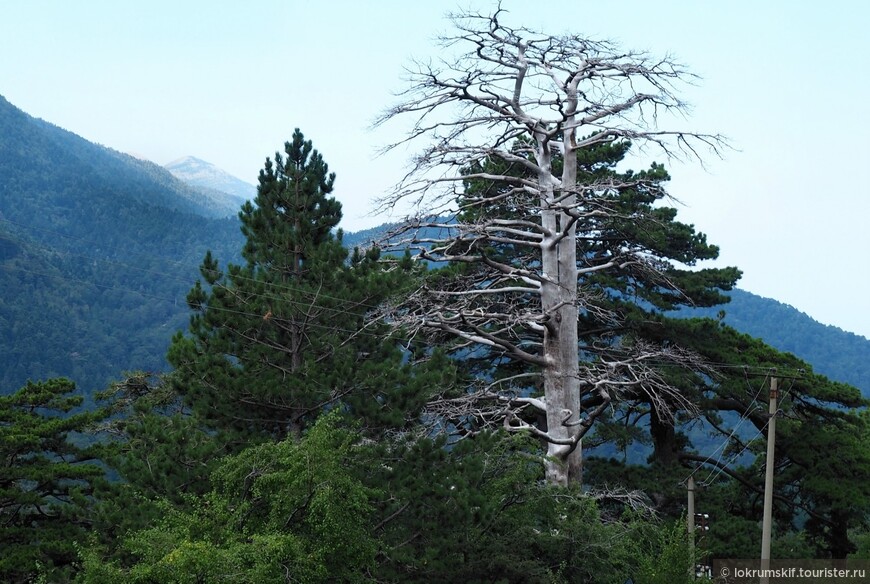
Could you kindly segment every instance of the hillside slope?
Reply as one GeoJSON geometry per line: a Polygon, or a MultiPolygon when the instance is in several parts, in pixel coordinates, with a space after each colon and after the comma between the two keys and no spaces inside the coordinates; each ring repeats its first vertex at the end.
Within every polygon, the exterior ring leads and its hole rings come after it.
{"type": "Polygon", "coordinates": [[[811,364],[816,372],[835,380],[845,382],[859,388],[865,396],[870,397],[870,340],[837,327],[823,324],[791,306],[738,289],[728,292],[731,302],[720,307],[700,309],[686,309],[679,312],[679,316],[701,316],[717,318],[720,311],[725,311],[724,322],[742,332],[761,339],[779,350],[792,353],[811,364]]]}
{"type": "Polygon", "coordinates": [[[107,381],[132,368],[161,368],[171,333],[188,320],[184,297],[197,276],[198,265],[208,248],[223,258],[236,258],[242,241],[237,218],[215,219],[212,207],[198,199],[197,192],[157,166],[104,148],[41,120],[34,119],[0,98],[0,290],[0,392],[11,392],[27,380],[59,375],[72,377],[87,394],[104,386],[107,381]]]}

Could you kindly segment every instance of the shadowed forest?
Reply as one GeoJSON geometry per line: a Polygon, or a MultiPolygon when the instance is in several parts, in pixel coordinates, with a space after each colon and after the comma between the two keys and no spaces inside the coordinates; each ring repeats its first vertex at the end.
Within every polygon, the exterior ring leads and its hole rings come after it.
{"type": "Polygon", "coordinates": [[[410,71],[408,92],[377,123],[411,120],[407,142],[420,148],[411,173],[379,206],[419,203],[407,221],[345,236],[341,205],[331,193],[341,174],[298,128],[261,168],[255,197],[230,217],[219,192],[181,181],[159,166],[104,148],[22,112],[0,97],[0,442],[0,580],[6,582],[147,583],[410,582],[673,583],[690,581],[713,558],[756,558],[761,550],[765,467],[774,464],[771,558],[870,558],[870,446],[867,442],[868,340],[820,324],[784,305],[736,289],[740,267],[707,267],[720,253],[697,226],[682,223],[667,191],[669,161],[719,156],[729,145],[719,134],[688,133],[658,126],[659,113],[683,110],[678,88],[691,73],[675,62],[577,36],[550,36],[504,25],[497,14],[463,14],[453,19],[455,60],[410,71]],[[768,388],[779,383],[775,459],[767,461],[768,388]],[[696,483],[695,510],[708,517],[690,539],[687,529],[687,481],[696,483]],[[663,159],[638,164],[640,150],[663,159]]]}

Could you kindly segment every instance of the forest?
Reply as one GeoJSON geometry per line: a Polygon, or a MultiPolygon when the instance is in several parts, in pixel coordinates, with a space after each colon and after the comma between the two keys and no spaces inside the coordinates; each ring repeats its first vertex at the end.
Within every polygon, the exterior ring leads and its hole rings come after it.
{"type": "MultiPolygon", "coordinates": [[[[0,131],[20,134],[17,147],[0,149],[4,190],[0,214],[0,276],[49,309],[35,313],[20,305],[0,306],[2,345],[28,344],[31,356],[59,346],[87,377],[95,360],[143,360],[167,340],[166,372],[145,361],[94,393],[52,373],[0,392],[0,580],[5,582],[146,583],[412,582],[673,583],[696,581],[695,571],[714,558],[757,558],[762,544],[765,469],[774,466],[771,558],[870,558],[870,453],[866,400],[858,388],[817,374],[810,364],[728,324],[729,300],[741,273],[737,267],[704,267],[720,250],[669,206],[667,164],[652,162],[634,171],[636,150],[657,151],[667,160],[716,155],[728,145],[719,134],[687,133],[657,126],[659,114],[684,108],[676,89],[691,74],[675,62],[572,35],[552,36],[506,26],[498,13],[455,16],[451,44],[466,50],[440,68],[418,62],[399,101],[377,123],[411,120],[407,143],[420,147],[413,172],[378,204],[387,207],[413,199],[419,212],[372,241],[349,245],[341,228],[342,211],[326,156],[298,128],[260,170],[256,197],[238,211],[241,236],[230,233],[235,222],[214,216],[150,169],[129,185],[107,169],[82,172],[73,155],[50,167],[56,194],[48,194],[34,153],[44,152],[38,140],[69,141],[79,153],[89,146],[66,134],[40,132],[3,102],[0,131]],[[207,232],[226,234],[221,246],[201,251],[197,278],[173,277],[188,318],[183,332],[167,304],[142,302],[147,296],[168,300],[152,275],[167,275],[153,249],[185,261],[207,232]],[[128,319],[115,355],[86,343],[110,317],[100,313],[99,294],[128,319]],[[50,328],[68,310],[45,291],[45,277],[59,283],[60,294],[81,297],[75,326],[29,337],[38,317],[50,328]],[[779,382],[775,452],[767,461],[768,390],[779,382]],[[108,233],[105,248],[94,249],[78,216],[95,216],[108,233]],[[689,537],[686,498],[690,478],[703,527],[689,537]],[[101,261],[140,265],[144,274],[133,286],[101,261]],[[66,217],[69,236],[50,249],[34,233],[60,231],[58,216],[66,217]],[[159,318],[167,335],[136,335],[159,318]],[[51,216],[57,192],[67,192],[62,214],[51,216]],[[124,238],[135,225],[139,248],[124,238]],[[177,199],[169,225],[163,210],[177,199]]],[[[52,370],[26,356],[15,362],[22,372],[52,370]]]]}

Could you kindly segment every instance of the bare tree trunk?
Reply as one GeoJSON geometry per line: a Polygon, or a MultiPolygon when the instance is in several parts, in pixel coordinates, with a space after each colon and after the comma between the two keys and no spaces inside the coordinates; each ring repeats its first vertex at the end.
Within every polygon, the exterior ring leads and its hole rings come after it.
{"type": "MultiPolygon", "coordinates": [[[[543,368],[543,382],[546,401],[547,433],[558,441],[570,440],[568,428],[564,423],[565,414],[570,402],[570,387],[566,379],[566,362],[570,357],[565,349],[565,315],[562,288],[559,233],[559,215],[555,208],[555,194],[552,183],[550,146],[547,135],[541,133],[538,137],[536,157],[540,169],[539,180],[541,185],[546,185],[541,191],[541,218],[544,235],[541,244],[542,277],[541,292],[542,311],[547,322],[544,335],[543,348],[546,364],[543,368]]],[[[570,471],[566,463],[567,445],[551,441],[548,445],[546,468],[546,478],[551,484],[568,485],[570,471]]],[[[576,337],[576,318],[574,324],[576,337]]]]}
{"type": "Polygon", "coordinates": [[[469,420],[500,420],[506,430],[528,432],[546,442],[545,473],[549,483],[563,485],[582,482],[582,438],[623,388],[642,388],[662,404],[684,401],[643,364],[649,359],[671,359],[674,353],[633,345],[613,356],[580,362],[579,312],[607,313],[580,294],[582,280],[611,271],[618,277],[630,277],[629,272],[660,275],[664,262],[641,246],[601,245],[595,257],[578,257],[578,244],[587,249],[600,235],[604,219],[632,222],[633,217],[623,216],[614,192],[630,188],[654,189],[642,173],[619,184],[605,178],[578,185],[578,152],[619,141],[636,141],[660,147],[668,156],[682,151],[696,157],[694,142],[718,149],[720,136],[658,130],[654,125],[660,113],[685,107],[674,93],[675,82],[692,75],[671,60],[621,50],[610,44],[571,35],[553,37],[501,24],[502,9],[491,15],[468,13],[454,17],[458,34],[443,39],[450,51],[464,45],[469,49],[451,62],[417,63],[413,86],[403,94],[403,102],[387,111],[378,123],[406,114],[416,118],[407,139],[393,145],[424,137],[431,140],[393,196],[382,200],[385,209],[410,198],[429,212],[398,229],[392,242],[396,248],[415,247],[421,259],[464,264],[474,276],[460,282],[443,280],[421,288],[387,314],[390,322],[443,343],[451,336],[458,355],[475,346],[491,353],[492,361],[513,360],[526,369],[506,380],[480,379],[481,392],[436,401],[433,418],[446,415],[455,427],[469,420]],[[471,179],[497,185],[478,196],[462,192],[471,179]],[[597,406],[584,413],[581,406],[583,396],[595,395],[597,406]],[[436,214],[476,218],[448,223],[430,217],[436,214]],[[561,177],[553,171],[553,153],[562,155],[561,177]],[[546,428],[527,420],[546,416],[546,428]],[[542,395],[531,394],[533,387],[542,389],[542,395]]]}
{"type": "MultiPolygon", "coordinates": [[[[563,236],[558,245],[559,261],[559,278],[561,295],[560,304],[562,333],[561,358],[564,367],[563,374],[566,391],[565,409],[571,413],[566,422],[570,428],[576,428],[580,424],[581,402],[579,363],[578,314],[578,277],[576,230],[576,223],[567,211],[562,211],[559,215],[560,219],[559,232],[563,236]]],[[[563,168],[560,200],[563,209],[570,210],[575,208],[577,201],[575,189],[577,181],[577,160],[574,148],[573,108],[570,110],[563,136],[563,168]]],[[[568,474],[569,482],[582,483],[582,445],[578,438],[575,448],[567,454],[568,474]]],[[[574,98],[572,107],[569,99],[569,108],[577,106],[574,98]]]]}

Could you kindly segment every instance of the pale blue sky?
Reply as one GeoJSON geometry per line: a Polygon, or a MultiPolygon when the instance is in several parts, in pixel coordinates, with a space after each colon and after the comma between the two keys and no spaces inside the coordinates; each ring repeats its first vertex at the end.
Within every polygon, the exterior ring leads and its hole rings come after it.
{"type": "MultiPolygon", "coordinates": [[[[203,158],[253,184],[264,160],[283,144],[297,125],[313,141],[337,175],[337,197],[345,204],[345,229],[353,230],[381,223],[385,219],[366,217],[372,197],[382,194],[403,174],[402,156],[375,158],[376,149],[395,138],[389,128],[371,132],[368,124],[402,87],[402,66],[411,58],[438,55],[431,39],[448,28],[444,12],[468,5],[486,10],[492,3],[470,2],[232,1],[0,0],[0,93],[21,109],[104,145],[163,163],[189,154],[203,158]]],[[[683,129],[727,134],[736,148],[722,160],[709,160],[706,170],[695,165],[671,164],[672,194],[685,204],[680,213],[722,247],[722,262],[745,270],[742,288],[792,305],[821,321],[870,337],[870,272],[868,268],[870,189],[866,180],[870,93],[870,8],[863,2],[751,1],[550,0],[546,3],[506,0],[507,22],[555,33],[570,31],[618,41],[626,48],[673,54],[705,79],[684,94],[695,106],[683,129]]]]}

